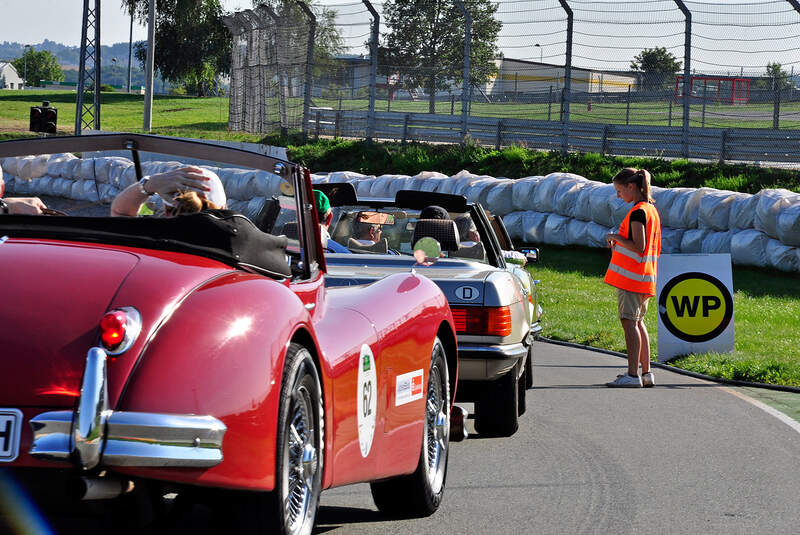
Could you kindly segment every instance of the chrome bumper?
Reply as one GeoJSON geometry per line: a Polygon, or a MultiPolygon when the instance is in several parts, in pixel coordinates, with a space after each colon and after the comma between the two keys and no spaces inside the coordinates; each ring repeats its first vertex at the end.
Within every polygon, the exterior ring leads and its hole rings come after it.
{"type": "Polygon", "coordinates": [[[486,345],[458,344],[459,368],[458,372],[459,380],[473,380],[484,381],[498,379],[510,371],[516,363],[527,356],[527,348],[521,343],[502,345],[486,345]]]}
{"type": "Polygon", "coordinates": [[[33,443],[29,453],[36,458],[47,460],[71,461],[86,471],[98,466],[157,467],[186,467],[205,468],[215,466],[222,461],[222,440],[227,428],[222,422],[211,416],[181,415],[153,413],[113,411],[108,408],[106,354],[101,348],[92,348],[88,353],[79,402],[76,411],[53,411],[40,414],[29,420],[33,430],[33,443]]]}

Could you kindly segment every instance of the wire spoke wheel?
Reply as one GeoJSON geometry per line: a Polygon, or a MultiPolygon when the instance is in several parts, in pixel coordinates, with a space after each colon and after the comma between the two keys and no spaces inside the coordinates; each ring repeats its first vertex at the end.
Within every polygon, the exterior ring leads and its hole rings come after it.
{"type": "Polygon", "coordinates": [[[290,533],[299,533],[307,515],[314,489],[314,477],[316,470],[316,460],[317,454],[314,445],[313,412],[313,404],[310,392],[301,384],[293,394],[289,412],[290,416],[290,423],[284,446],[284,458],[287,465],[284,472],[283,493],[284,513],[286,520],[286,524],[290,533]]]}
{"type": "Polygon", "coordinates": [[[412,474],[378,482],[371,483],[371,491],[376,505],[383,514],[393,517],[418,517],[429,516],[438,509],[444,493],[449,449],[450,401],[449,379],[445,349],[438,337],[433,346],[430,369],[424,407],[424,426],[419,461],[416,471],[412,474]]]}

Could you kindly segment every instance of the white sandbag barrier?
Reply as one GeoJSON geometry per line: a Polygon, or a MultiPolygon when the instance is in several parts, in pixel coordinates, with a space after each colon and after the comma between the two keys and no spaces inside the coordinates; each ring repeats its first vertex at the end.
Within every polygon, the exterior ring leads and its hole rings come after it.
{"type": "MultiPolygon", "coordinates": [[[[631,206],[617,198],[613,185],[590,180],[570,173],[555,173],[545,176],[531,176],[513,180],[483,176],[463,171],[451,177],[429,171],[413,177],[402,175],[362,176],[350,179],[361,196],[390,197],[400,189],[462,194],[470,200],[479,202],[492,213],[502,216],[511,238],[523,243],[605,247],[605,235],[616,230],[631,206]]],[[[662,221],[662,250],[666,253],[730,253],[735,264],[774,268],[786,271],[800,271],[800,195],[786,190],[764,190],[755,195],[705,188],[653,188],[652,192],[662,221]]],[[[329,181],[328,174],[316,174],[311,177],[315,183],[329,181]]]]}
{"type": "MultiPolygon", "coordinates": [[[[437,172],[422,172],[415,176],[386,174],[377,177],[346,171],[311,175],[313,183],[344,182],[353,183],[359,196],[392,197],[401,189],[460,194],[503,217],[511,238],[523,243],[605,247],[605,235],[618,227],[630,206],[618,199],[613,185],[590,180],[572,173],[555,173],[512,180],[475,174],[463,171],[451,177],[437,172]]],[[[664,253],[730,253],[735,264],[774,268],[786,271],[800,271],[800,194],[783,189],[766,189],[754,195],[704,188],[654,188],[652,192],[662,221],[662,244],[664,253]]],[[[79,159],[70,153],[45,156],[0,159],[8,193],[19,195],[50,195],[91,202],[109,203],[123,189],[135,181],[133,162],[121,157],[79,159]]],[[[280,177],[263,171],[208,167],[220,176],[231,208],[252,216],[257,213],[265,199],[279,192],[280,177]]],[[[184,164],[177,162],[142,162],[143,172],[149,174],[171,170],[184,164]]]]}

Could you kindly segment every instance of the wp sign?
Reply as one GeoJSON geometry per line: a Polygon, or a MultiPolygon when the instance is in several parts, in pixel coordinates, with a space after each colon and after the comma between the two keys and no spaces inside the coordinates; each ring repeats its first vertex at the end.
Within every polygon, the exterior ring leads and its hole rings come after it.
{"type": "Polygon", "coordinates": [[[659,258],[657,291],[658,315],[658,359],[662,362],[679,355],[712,351],[727,352],[734,350],[734,317],[730,254],[664,254],[659,258]]]}

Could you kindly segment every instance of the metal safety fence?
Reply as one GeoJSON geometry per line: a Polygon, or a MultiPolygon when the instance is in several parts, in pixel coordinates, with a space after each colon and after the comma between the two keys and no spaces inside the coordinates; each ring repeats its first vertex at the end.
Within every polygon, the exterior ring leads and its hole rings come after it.
{"type": "Polygon", "coordinates": [[[800,132],[800,91],[794,69],[800,58],[800,5],[797,0],[754,0],[731,3],[678,0],[439,0],[327,3],[308,7],[304,0],[283,0],[234,14],[226,19],[234,39],[229,128],[254,132],[300,132],[304,134],[354,138],[462,142],[467,139],[498,146],[521,144],[537,149],[769,161],[795,161],[798,155],[796,132],[800,132]]]}

